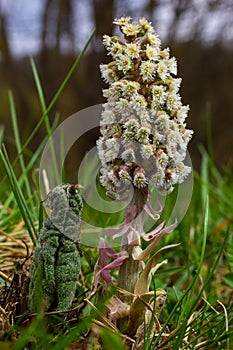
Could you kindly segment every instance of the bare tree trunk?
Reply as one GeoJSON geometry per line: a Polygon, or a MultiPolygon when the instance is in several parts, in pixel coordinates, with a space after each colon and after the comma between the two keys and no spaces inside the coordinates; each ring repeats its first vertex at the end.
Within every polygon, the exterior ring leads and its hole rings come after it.
{"type": "Polygon", "coordinates": [[[72,45],[72,47],[74,43],[74,39],[72,27],[72,21],[73,1],[71,0],[60,0],[59,4],[57,20],[57,24],[56,43],[56,47],[60,52],[61,46],[61,40],[62,32],[66,34],[68,39],[72,45]]]}
{"type": "Polygon", "coordinates": [[[73,0],[46,0],[42,17],[42,27],[41,36],[42,52],[46,50],[48,45],[47,40],[52,38],[52,46],[56,48],[59,52],[61,48],[61,42],[63,32],[67,35],[67,38],[72,45],[74,41],[72,26],[72,18],[73,0]]]}
{"type": "Polygon", "coordinates": [[[48,29],[47,26],[49,19],[50,10],[51,6],[53,0],[46,0],[42,17],[42,22],[41,39],[41,50],[42,52],[46,50],[46,41],[47,33],[48,29]]]}
{"type": "Polygon", "coordinates": [[[111,34],[112,30],[112,24],[114,17],[114,10],[115,0],[92,0],[93,9],[94,13],[94,19],[96,30],[96,34],[101,37],[105,34],[111,34]]]}
{"type": "Polygon", "coordinates": [[[7,29],[7,20],[6,16],[2,13],[0,13],[0,51],[5,62],[9,63],[11,60],[11,54],[9,44],[8,34],[7,29]]]}

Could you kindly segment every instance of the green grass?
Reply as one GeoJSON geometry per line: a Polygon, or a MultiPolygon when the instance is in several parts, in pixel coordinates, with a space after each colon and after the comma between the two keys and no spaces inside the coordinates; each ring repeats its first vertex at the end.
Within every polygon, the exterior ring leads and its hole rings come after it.
{"type": "MultiPolygon", "coordinates": [[[[233,184],[232,169],[226,167],[220,170],[214,164],[213,143],[208,132],[209,153],[201,146],[202,163],[200,172],[195,172],[194,190],[190,206],[184,219],[174,231],[163,238],[159,246],[177,243],[182,244],[171,250],[161,252],[161,261],[168,258],[168,264],[156,272],[153,277],[154,287],[166,289],[168,294],[159,318],[161,329],[154,335],[152,324],[148,333],[144,333],[144,350],[157,349],[231,349],[233,342],[233,331],[232,327],[233,315],[233,245],[232,222],[233,184]]],[[[98,249],[83,247],[82,266],[83,272],[82,283],[78,282],[77,298],[74,305],[76,309],[67,320],[57,315],[38,315],[33,317],[24,312],[16,317],[15,322],[0,343],[0,349],[69,349],[76,344],[74,348],[87,348],[87,339],[93,339],[89,349],[126,349],[124,341],[117,330],[109,325],[93,327],[93,323],[104,323],[101,313],[104,300],[97,295],[93,296],[90,303],[86,300],[92,287],[93,268],[98,256],[98,249]],[[98,333],[101,342],[96,341],[98,333]],[[90,337],[90,329],[94,331],[90,337]]],[[[35,244],[38,234],[38,227],[41,227],[43,213],[41,209],[37,178],[31,181],[44,147],[57,124],[50,125],[48,115],[57,100],[61,96],[62,92],[85,52],[88,45],[93,37],[93,33],[56,94],[48,106],[45,105],[42,87],[34,61],[30,59],[42,112],[42,117],[26,142],[21,144],[13,95],[9,91],[9,99],[15,144],[18,155],[15,160],[10,160],[4,141],[3,129],[0,129],[0,159],[4,168],[3,178],[0,188],[2,204],[0,211],[0,229],[10,234],[22,219],[26,230],[31,239],[35,244]],[[26,161],[29,144],[43,123],[46,127],[46,135],[29,161],[26,161]],[[16,176],[16,170],[21,174],[16,176]]],[[[106,214],[98,213],[98,223],[106,224],[106,214]]],[[[83,216],[97,215],[89,206],[83,216]]],[[[57,172],[55,158],[53,162],[54,171],[57,172]]],[[[113,224],[114,216],[110,216],[113,224]]],[[[0,301],[4,300],[0,293],[0,301]]],[[[3,287],[5,282],[0,280],[3,287]]],[[[119,218],[115,218],[116,224],[119,218]]]]}

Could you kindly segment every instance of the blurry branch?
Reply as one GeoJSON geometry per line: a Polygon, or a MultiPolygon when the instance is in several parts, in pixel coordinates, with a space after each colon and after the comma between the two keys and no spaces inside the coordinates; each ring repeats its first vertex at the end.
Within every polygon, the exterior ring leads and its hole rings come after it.
{"type": "MultiPolygon", "coordinates": [[[[166,5],[168,5],[168,11],[171,18],[167,32],[167,41],[171,46],[171,44],[179,41],[179,33],[182,33],[181,28],[184,32],[182,38],[186,35],[187,39],[201,42],[209,39],[204,33],[206,31],[212,41],[210,30],[213,20],[216,24],[216,28],[213,32],[215,42],[222,43],[228,43],[230,38],[232,41],[232,32],[231,28],[233,27],[233,4],[232,0],[208,0],[205,2],[197,2],[193,0],[175,0],[170,2],[167,0],[166,5]],[[187,28],[183,27],[184,22],[187,28]]],[[[158,6],[162,9],[165,5],[164,1],[160,0],[158,6]]]]}
{"type": "Polygon", "coordinates": [[[221,25],[218,32],[219,34],[217,38],[218,43],[223,43],[227,42],[229,38],[228,39],[229,32],[232,36],[233,24],[233,4],[232,0],[209,0],[208,3],[208,11],[210,15],[218,14],[221,16],[224,12],[224,20],[221,21],[221,25]]]}
{"type": "Polygon", "coordinates": [[[148,6],[147,4],[148,8],[148,11],[151,17],[154,18],[152,17],[154,12],[154,11],[157,7],[158,5],[158,1],[156,0],[148,0],[148,6]]]}
{"type": "Polygon", "coordinates": [[[208,5],[208,10],[210,11],[214,11],[218,10],[218,9],[222,4],[227,2],[228,1],[218,0],[209,0],[207,1],[208,5]]]}
{"type": "Polygon", "coordinates": [[[173,10],[172,8],[173,15],[173,19],[170,25],[170,30],[168,36],[168,42],[171,43],[175,42],[179,26],[183,16],[189,10],[192,5],[193,8],[193,1],[191,0],[174,0],[176,1],[172,1],[173,10]]]}

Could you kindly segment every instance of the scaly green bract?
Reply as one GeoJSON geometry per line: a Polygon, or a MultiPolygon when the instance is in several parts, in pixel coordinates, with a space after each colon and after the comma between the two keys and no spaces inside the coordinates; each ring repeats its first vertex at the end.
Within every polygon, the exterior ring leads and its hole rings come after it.
{"type": "Polygon", "coordinates": [[[75,294],[76,284],[80,270],[80,256],[78,247],[80,228],[80,218],[83,206],[82,198],[77,185],[62,184],[50,191],[46,199],[46,206],[51,209],[51,213],[50,217],[46,219],[40,232],[38,242],[35,248],[31,269],[30,276],[29,306],[31,310],[37,312],[42,308],[48,310],[66,311],[71,304],[75,294]]]}

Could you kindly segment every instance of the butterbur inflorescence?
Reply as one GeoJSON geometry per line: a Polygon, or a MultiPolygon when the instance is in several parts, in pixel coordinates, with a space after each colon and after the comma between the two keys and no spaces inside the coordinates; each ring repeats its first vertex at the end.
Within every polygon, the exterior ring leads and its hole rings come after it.
{"type": "MultiPolygon", "coordinates": [[[[120,318],[128,317],[128,322],[124,332],[132,338],[139,332],[143,336],[145,329],[139,331],[142,325],[146,311],[145,303],[150,305],[154,297],[165,296],[166,292],[162,290],[150,291],[151,274],[167,261],[157,264],[157,255],[160,250],[153,252],[160,239],[176,227],[177,221],[166,227],[164,221],[149,232],[145,232],[144,227],[146,213],[155,221],[159,219],[161,210],[155,211],[151,206],[149,199],[152,188],[168,193],[172,191],[175,185],[183,182],[192,169],[184,163],[188,144],[194,131],[186,129],[186,119],[189,107],[183,105],[179,93],[181,79],[177,77],[177,63],[175,58],[170,56],[169,48],[161,49],[161,41],[151,25],[146,19],[142,18],[136,23],[132,22],[130,17],[123,17],[114,21],[118,26],[125,39],[115,36],[111,37],[105,34],[103,41],[108,53],[113,58],[111,62],[100,66],[102,77],[109,87],[103,90],[103,94],[107,101],[104,105],[100,122],[100,129],[101,135],[97,142],[98,154],[101,162],[100,181],[110,197],[119,198],[121,193],[125,193],[127,186],[133,187],[133,195],[130,202],[125,211],[124,222],[117,227],[105,230],[106,236],[121,237],[121,249],[119,253],[115,252],[104,239],[100,239],[100,257],[95,282],[101,277],[108,285],[112,280],[110,271],[115,268],[119,268],[117,285],[123,293],[118,300],[114,299],[109,307],[111,316],[121,326],[120,318]],[[115,313],[115,309],[124,311],[115,313]]],[[[171,245],[160,248],[163,250],[177,245],[171,245]]],[[[149,319],[145,327],[151,327],[149,319]]]]}
{"type": "Polygon", "coordinates": [[[181,79],[177,77],[177,63],[175,57],[170,57],[169,48],[161,50],[161,42],[150,23],[144,18],[140,19],[138,23],[132,23],[130,17],[123,17],[114,21],[119,27],[124,36],[124,40],[117,36],[112,37],[105,35],[103,41],[108,53],[113,59],[109,64],[101,64],[100,68],[103,79],[110,87],[102,91],[108,102],[104,104],[100,125],[101,136],[97,142],[98,151],[101,162],[101,174],[100,179],[101,183],[107,190],[109,194],[118,197],[123,184],[132,184],[134,188],[141,189],[149,185],[163,191],[170,192],[175,184],[181,184],[190,172],[190,167],[184,164],[187,146],[194,132],[186,128],[186,119],[189,107],[182,105],[181,98],[179,94],[181,79]]]}

